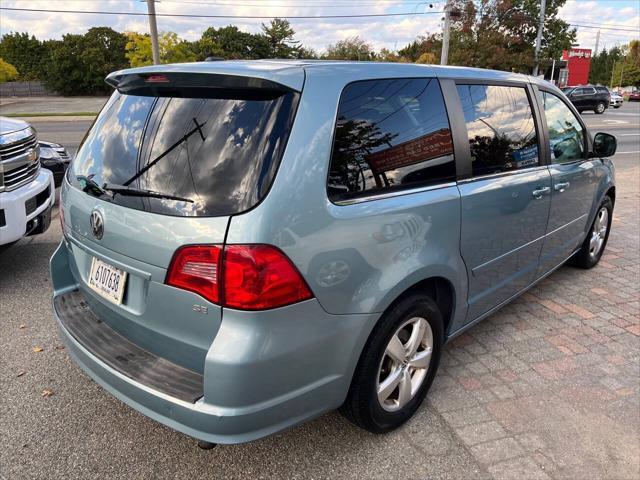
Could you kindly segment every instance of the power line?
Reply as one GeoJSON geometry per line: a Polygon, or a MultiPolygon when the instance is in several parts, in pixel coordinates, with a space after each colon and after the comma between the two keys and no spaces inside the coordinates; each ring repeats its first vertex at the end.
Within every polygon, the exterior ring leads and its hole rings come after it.
{"type": "MultiPolygon", "coordinates": [[[[218,15],[196,14],[178,14],[156,13],[156,17],[204,18],[243,19],[270,19],[274,18],[303,19],[360,18],[409,16],[439,14],[444,12],[438,11],[433,12],[408,12],[390,13],[368,14],[319,15],[218,15]]],[[[98,15],[116,15],[139,16],[147,16],[147,13],[139,12],[88,11],[80,10],[37,9],[7,7],[0,7],[0,10],[28,12],[49,13],[95,14],[98,15]]]]}
{"type": "Polygon", "coordinates": [[[608,27],[600,25],[592,25],[572,23],[568,24],[575,27],[585,28],[602,29],[607,30],[611,30],[638,33],[640,36],[640,30],[636,29],[626,29],[614,27],[608,27]]]}

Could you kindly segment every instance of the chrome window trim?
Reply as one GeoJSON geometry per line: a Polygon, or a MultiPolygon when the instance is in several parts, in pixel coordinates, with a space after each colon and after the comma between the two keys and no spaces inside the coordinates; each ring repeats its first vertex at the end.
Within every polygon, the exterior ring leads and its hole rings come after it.
{"type": "Polygon", "coordinates": [[[491,174],[477,176],[465,179],[462,179],[457,182],[459,184],[464,184],[469,183],[480,180],[484,180],[498,178],[525,173],[529,173],[537,171],[542,170],[548,169],[548,165],[539,165],[520,169],[516,169],[508,171],[491,174]]]}
{"type": "Polygon", "coordinates": [[[333,204],[339,206],[345,206],[367,202],[372,201],[385,199],[431,191],[456,186],[456,181],[426,186],[393,191],[388,191],[384,193],[374,194],[361,197],[335,201],[331,202],[333,204]]]}

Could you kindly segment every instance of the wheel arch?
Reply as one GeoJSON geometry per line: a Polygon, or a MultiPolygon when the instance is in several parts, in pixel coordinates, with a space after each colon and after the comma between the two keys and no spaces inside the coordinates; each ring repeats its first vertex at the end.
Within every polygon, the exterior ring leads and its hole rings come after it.
{"type": "Polygon", "coordinates": [[[615,186],[611,186],[606,192],[605,195],[610,197],[614,206],[615,206],[616,196],[616,188],[615,186]]]}
{"type": "Polygon", "coordinates": [[[447,278],[443,276],[437,275],[425,278],[414,283],[395,296],[385,309],[386,312],[403,299],[411,294],[420,293],[425,294],[435,301],[443,317],[443,331],[446,339],[454,316],[456,301],[456,291],[453,283],[447,278]]]}

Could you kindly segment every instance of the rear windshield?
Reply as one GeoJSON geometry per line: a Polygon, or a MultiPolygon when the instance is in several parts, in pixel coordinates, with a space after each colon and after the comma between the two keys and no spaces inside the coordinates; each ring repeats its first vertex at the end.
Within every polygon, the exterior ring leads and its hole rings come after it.
{"type": "Polygon", "coordinates": [[[298,95],[292,91],[219,91],[214,98],[187,98],[126,95],[115,92],[104,107],[80,148],[67,177],[72,185],[94,196],[126,207],[173,216],[218,216],[239,213],[256,205],[268,191],[283,153],[295,113],[298,95]]]}

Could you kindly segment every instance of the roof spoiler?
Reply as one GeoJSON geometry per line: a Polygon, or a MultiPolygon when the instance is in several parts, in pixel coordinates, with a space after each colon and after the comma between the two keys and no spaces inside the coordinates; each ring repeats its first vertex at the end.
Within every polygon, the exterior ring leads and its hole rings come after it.
{"type": "MultiPolygon", "coordinates": [[[[232,99],[238,94],[252,94],[279,96],[285,93],[299,91],[294,85],[288,85],[278,82],[252,71],[199,71],[194,69],[178,70],[170,68],[164,69],[156,67],[124,70],[112,73],[105,79],[107,83],[117,89],[120,93],[136,95],[153,96],[204,97],[232,95],[232,99]]],[[[211,67],[219,62],[205,62],[211,67]]]]}

